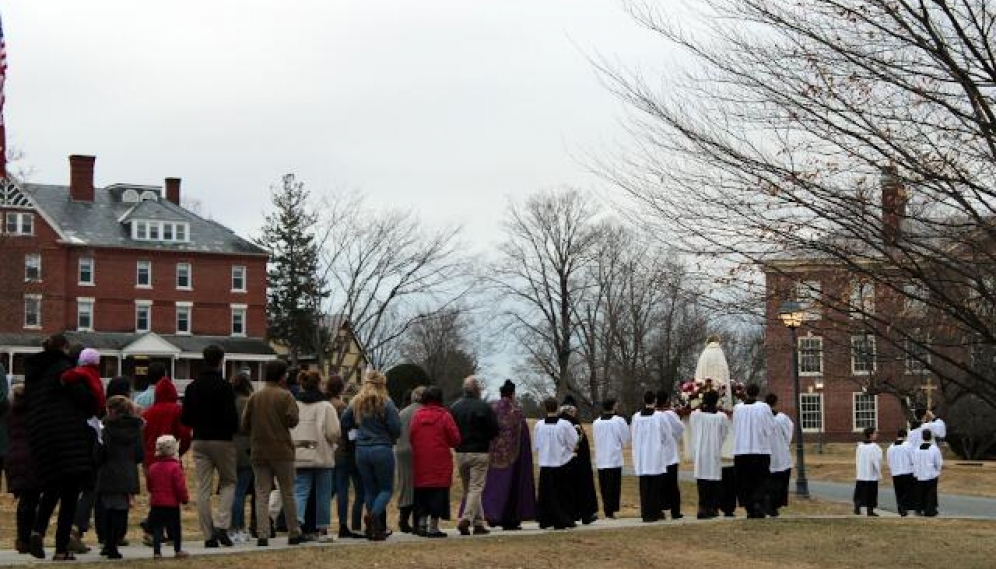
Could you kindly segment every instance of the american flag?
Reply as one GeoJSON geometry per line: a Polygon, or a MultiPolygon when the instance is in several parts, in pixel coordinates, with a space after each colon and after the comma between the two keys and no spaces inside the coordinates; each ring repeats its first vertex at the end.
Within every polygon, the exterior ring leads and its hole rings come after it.
{"type": "Polygon", "coordinates": [[[7,59],[5,41],[2,26],[2,19],[0,19],[0,179],[7,178],[7,166],[6,162],[7,148],[6,142],[5,123],[3,117],[3,113],[5,102],[5,83],[7,67],[7,59]]]}

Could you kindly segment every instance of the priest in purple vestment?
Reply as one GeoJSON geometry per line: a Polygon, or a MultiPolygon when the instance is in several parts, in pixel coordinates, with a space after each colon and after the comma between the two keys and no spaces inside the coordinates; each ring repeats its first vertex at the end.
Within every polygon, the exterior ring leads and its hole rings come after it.
{"type": "Polygon", "coordinates": [[[505,530],[521,530],[521,521],[535,519],[536,503],[533,470],[532,448],[529,429],[523,412],[515,398],[515,384],[507,379],[500,389],[501,399],[492,403],[499,425],[499,435],[491,443],[489,454],[489,468],[482,500],[487,522],[492,526],[500,526],[505,530]]]}

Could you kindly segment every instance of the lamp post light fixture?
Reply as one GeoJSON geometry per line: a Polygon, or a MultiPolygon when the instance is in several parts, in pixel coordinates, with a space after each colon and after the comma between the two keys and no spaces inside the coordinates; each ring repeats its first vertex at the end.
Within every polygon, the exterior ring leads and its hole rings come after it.
{"type": "Polygon", "coordinates": [[[797,330],[802,324],[804,317],[804,310],[801,304],[789,301],[782,304],[779,311],[779,319],[791,332],[792,373],[796,415],[795,420],[796,456],[797,469],[796,482],[796,494],[799,498],[808,499],[810,495],[805,470],[801,406],[801,398],[798,367],[798,351],[797,330]]]}
{"type": "Polygon", "coordinates": [[[820,396],[820,411],[818,435],[817,441],[816,452],[821,455],[823,454],[823,400],[822,395],[824,388],[824,384],[822,380],[815,380],[814,385],[815,390],[820,396]]]}

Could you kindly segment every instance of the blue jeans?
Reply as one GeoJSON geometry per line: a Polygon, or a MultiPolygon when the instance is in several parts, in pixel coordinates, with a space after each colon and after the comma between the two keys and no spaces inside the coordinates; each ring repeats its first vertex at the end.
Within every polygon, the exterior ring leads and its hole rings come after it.
{"type": "Polygon", "coordinates": [[[319,529],[325,529],[329,527],[331,522],[331,502],[333,482],[333,468],[300,468],[296,470],[295,485],[295,496],[298,518],[301,525],[306,524],[304,519],[309,496],[314,486],[315,489],[315,527],[319,529]]]}
{"type": "Polygon", "coordinates": [[[385,445],[376,446],[357,446],[356,451],[356,460],[365,491],[365,501],[368,512],[373,516],[378,516],[385,512],[393,491],[395,459],[393,447],[385,445]]]}
{"type": "Polygon", "coordinates": [[[358,529],[362,527],[362,519],[364,495],[362,482],[354,462],[350,460],[337,465],[334,469],[334,491],[336,495],[340,528],[349,528],[358,529]],[[349,513],[349,497],[350,481],[352,481],[356,498],[353,504],[351,526],[347,522],[347,517],[349,513]]]}
{"type": "Polygon", "coordinates": [[[254,479],[252,467],[242,468],[237,470],[237,480],[233,498],[231,520],[231,528],[240,530],[245,529],[245,499],[249,489],[253,486],[254,479]]]}

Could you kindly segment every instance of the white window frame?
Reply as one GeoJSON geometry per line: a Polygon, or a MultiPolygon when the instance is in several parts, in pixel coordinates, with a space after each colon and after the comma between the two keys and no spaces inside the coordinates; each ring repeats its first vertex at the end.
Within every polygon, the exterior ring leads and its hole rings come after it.
{"type": "Polygon", "coordinates": [[[32,236],[35,234],[34,229],[35,225],[34,220],[34,214],[30,212],[13,212],[9,211],[5,213],[3,230],[7,235],[18,236],[32,236]]]}
{"type": "Polygon", "coordinates": [[[795,296],[804,314],[804,320],[820,320],[822,316],[821,304],[822,300],[822,283],[818,280],[804,280],[797,283],[795,296]]]}
{"type": "Polygon", "coordinates": [[[24,278],[25,282],[43,282],[42,269],[42,255],[39,253],[27,253],[25,256],[25,273],[24,278]],[[35,274],[32,276],[30,271],[34,271],[35,274]]]}
{"type": "Polygon", "coordinates": [[[153,281],[152,262],[148,260],[138,260],[136,263],[135,288],[151,289],[153,281]],[[141,283],[141,276],[143,267],[147,268],[147,278],[148,282],[144,284],[141,283]]]}
{"type": "Polygon", "coordinates": [[[192,335],[192,325],[193,303],[188,301],[179,301],[175,303],[175,329],[177,335],[192,335]],[[187,325],[186,329],[181,329],[180,322],[180,317],[181,313],[186,314],[186,321],[187,325]]]}
{"type": "Polygon", "coordinates": [[[875,313],[875,287],[874,282],[867,280],[856,280],[851,283],[850,297],[851,317],[856,319],[860,319],[875,313]]]}
{"type": "Polygon", "coordinates": [[[178,222],[151,220],[133,220],[131,225],[132,227],[132,239],[139,241],[148,241],[178,243],[185,243],[189,242],[189,224],[186,222],[178,222]]]}
{"type": "Polygon", "coordinates": [[[851,370],[853,375],[868,375],[877,371],[877,347],[876,336],[869,334],[851,335],[851,370]],[[870,346],[870,357],[871,369],[864,370],[859,370],[857,365],[858,363],[856,356],[858,352],[855,345],[856,341],[862,341],[867,340],[870,346]]]}
{"type": "Polygon", "coordinates": [[[230,335],[233,337],[246,337],[248,329],[247,323],[248,307],[246,304],[231,304],[230,331],[230,335]],[[236,332],[236,315],[241,315],[241,331],[236,332]]]}
{"type": "Polygon", "coordinates": [[[135,300],[135,332],[137,333],[152,332],[152,312],[153,302],[150,300],[135,300]],[[146,326],[144,329],[139,326],[140,316],[142,309],[146,310],[146,326]]]}
{"type": "Polygon", "coordinates": [[[42,311],[43,305],[43,296],[40,294],[24,294],[24,303],[23,326],[24,329],[42,329],[43,315],[42,311]],[[37,322],[33,323],[29,323],[28,319],[29,313],[28,307],[30,303],[34,304],[36,308],[35,312],[37,322]]]}
{"type": "Polygon", "coordinates": [[[77,297],[77,331],[83,331],[90,332],[94,330],[94,323],[95,311],[94,309],[95,299],[91,297],[77,297]],[[89,319],[89,325],[84,327],[81,323],[81,319],[84,314],[87,314],[89,319]]]}
{"type": "Polygon", "coordinates": [[[177,290],[186,290],[188,291],[193,289],[192,282],[192,264],[188,262],[182,262],[176,264],[176,286],[177,290]],[[187,285],[181,285],[180,281],[181,277],[181,268],[186,267],[186,275],[187,285]]]}
{"type": "Polygon", "coordinates": [[[801,426],[804,433],[817,433],[822,432],[825,421],[824,393],[800,393],[800,416],[801,426]],[[805,402],[808,399],[816,399],[819,406],[819,426],[815,427],[807,426],[807,419],[812,412],[807,410],[805,402]]]}
{"type": "Polygon", "coordinates": [[[79,286],[95,286],[95,262],[92,256],[79,257],[78,264],[77,277],[79,286]],[[84,267],[85,265],[89,265],[89,280],[87,281],[82,280],[84,267]]]}
{"type": "MultiPolygon", "coordinates": [[[[878,430],[879,411],[878,408],[878,395],[872,395],[862,392],[852,392],[852,428],[853,432],[862,432],[864,428],[871,426],[878,430]],[[858,406],[858,397],[868,397],[872,398],[872,411],[874,418],[873,424],[858,426],[858,415],[859,411],[858,406]]],[[[862,411],[867,412],[867,410],[862,411]]]]}
{"type": "Polygon", "coordinates": [[[797,338],[798,359],[799,367],[799,375],[802,377],[823,376],[823,338],[820,336],[802,336],[797,338]],[[819,369],[815,371],[804,370],[804,355],[815,353],[819,369]],[[803,349],[803,343],[818,342],[818,346],[814,349],[803,349]]]}
{"type": "Polygon", "coordinates": [[[236,293],[242,293],[247,292],[247,267],[244,265],[232,265],[231,282],[231,292],[236,293]],[[241,287],[236,287],[236,280],[238,272],[242,275],[237,277],[241,279],[241,287]]]}

